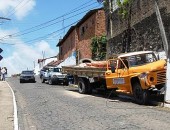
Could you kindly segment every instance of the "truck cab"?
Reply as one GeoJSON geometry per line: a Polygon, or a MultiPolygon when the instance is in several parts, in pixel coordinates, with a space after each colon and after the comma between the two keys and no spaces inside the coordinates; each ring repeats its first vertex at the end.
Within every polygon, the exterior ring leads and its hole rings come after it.
{"type": "Polygon", "coordinates": [[[152,90],[159,92],[163,89],[166,79],[166,61],[164,60],[158,60],[153,51],[141,51],[139,52],[134,52],[125,54],[121,54],[118,56],[112,59],[108,60],[107,69],[105,73],[106,82],[108,90],[109,89],[116,89],[117,92],[121,92],[133,95],[134,96],[136,101],[140,104],[146,104],[148,96],[154,91],[152,90]]]}

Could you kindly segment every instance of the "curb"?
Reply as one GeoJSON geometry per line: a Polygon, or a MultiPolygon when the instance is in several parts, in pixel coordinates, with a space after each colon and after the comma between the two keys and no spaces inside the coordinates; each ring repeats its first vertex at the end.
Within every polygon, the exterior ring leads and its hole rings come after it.
{"type": "Polygon", "coordinates": [[[8,83],[8,82],[5,81],[10,89],[12,93],[13,101],[14,115],[14,130],[19,130],[18,122],[17,109],[16,100],[13,90],[8,83]]]}

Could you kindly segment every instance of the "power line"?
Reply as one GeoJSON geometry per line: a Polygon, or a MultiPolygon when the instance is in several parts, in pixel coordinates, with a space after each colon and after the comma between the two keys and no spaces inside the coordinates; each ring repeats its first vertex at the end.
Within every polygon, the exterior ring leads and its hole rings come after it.
{"type": "Polygon", "coordinates": [[[57,30],[53,32],[40,37],[38,37],[38,38],[27,41],[25,42],[27,43],[37,40],[45,38],[58,32],[63,30],[64,29],[65,29],[75,24],[79,21],[81,20],[79,20],[77,21],[72,23],[68,25],[63,28],[57,30]]]}
{"type": "Polygon", "coordinates": [[[23,7],[29,2],[32,0],[26,0],[28,1],[23,0],[21,1],[20,2],[14,9],[13,7],[13,11],[12,9],[11,13],[8,13],[10,14],[6,16],[8,17],[11,16],[18,10],[23,7]],[[24,3],[21,7],[20,5],[24,2],[24,3]]]}
{"type": "MultiPolygon", "coordinates": [[[[53,32],[40,37],[27,41],[24,43],[31,44],[30,42],[32,42],[38,40],[43,39],[58,32],[63,30],[63,28],[62,28],[60,29],[59,29],[53,32]]],[[[65,27],[64,26],[65,29],[77,23],[79,20],[70,24],[65,27]]],[[[5,44],[12,45],[16,45],[18,44],[5,43],[0,42],[0,43],[5,44]]],[[[59,35],[62,33],[58,34],[59,35]]]]}
{"type": "MultiPolygon", "coordinates": [[[[42,29],[52,26],[58,23],[63,22],[63,20],[61,20],[59,21],[54,22],[56,23],[52,23],[43,27],[36,29],[23,33],[16,35],[12,35],[12,37],[16,37],[28,34],[42,29]]],[[[67,20],[74,17],[86,12],[90,10],[89,9],[87,10],[86,10],[76,14],[64,19],[65,20],[67,20]]],[[[98,7],[97,5],[95,8],[98,7]]],[[[64,25],[63,26],[64,28],[64,25]]],[[[65,31],[64,30],[64,32],[65,32],[65,31]]]]}
{"type": "MultiPolygon", "coordinates": [[[[15,9],[24,1],[22,0],[11,10],[11,12],[15,11],[15,9]]],[[[10,13],[10,12],[6,15],[7,17],[10,13]]]]}
{"type": "MultiPolygon", "coordinates": [[[[44,39],[44,38],[48,38],[47,37],[56,33],[63,30],[64,29],[65,29],[75,24],[81,20],[77,20],[79,21],[76,21],[68,25],[63,28],[57,30],[53,32],[40,37],[24,42],[28,44],[33,44],[31,42],[44,39]]],[[[63,33],[62,31],[60,34],[57,35],[59,35],[63,33]]],[[[15,44],[10,44],[13,45],[17,45],[15,44]]],[[[72,17],[73,17],[73,16],[72,15],[72,17]]],[[[8,43],[7,42],[7,44],[8,44],[8,43]]]]}
{"type": "MultiPolygon", "coordinates": [[[[84,8],[88,7],[98,2],[93,2],[92,4],[88,5],[86,5],[87,4],[92,0],[90,0],[90,1],[85,3],[85,4],[83,4],[80,6],[74,9],[70,12],[67,13],[63,15],[53,19],[46,22],[32,27],[24,30],[22,31],[20,31],[16,33],[11,34],[12,36],[17,35],[22,32],[24,33],[24,32],[28,33],[26,31],[32,30],[32,29],[40,27],[44,25],[46,25],[47,28],[49,26],[45,24],[47,24],[56,20],[63,17],[64,16],[68,15],[72,13],[74,13],[78,11],[83,9],[84,8]],[[83,7],[81,6],[84,6],[85,5],[87,6],[83,7]]],[[[2,37],[2,40],[4,37],[8,37],[6,36],[2,37]]]]}
{"type": "MultiPolygon", "coordinates": [[[[16,34],[30,30],[35,28],[40,27],[47,24],[52,22],[60,18],[62,18],[67,15],[71,14],[83,9],[92,5],[98,2],[95,2],[91,4],[86,6],[79,9],[74,10],[76,9],[73,10],[75,11],[72,11],[63,15],[51,20],[44,23],[38,25],[25,30],[21,31],[17,33],[11,35],[16,35],[16,34]]],[[[48,27],[48,26],[47,25],[47,27],[48,27]]]]}

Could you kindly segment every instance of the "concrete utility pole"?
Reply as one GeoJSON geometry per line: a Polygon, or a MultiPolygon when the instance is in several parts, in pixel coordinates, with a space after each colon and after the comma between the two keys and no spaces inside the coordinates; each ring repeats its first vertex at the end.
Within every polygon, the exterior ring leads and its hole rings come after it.
{"type": "Polygon", "coordinates": [[[170,47],[167,40],[166,34],[163,23],[160,12],[158,5],[156,1],[157,0],[154,0],[155,4],[155,9],[158,22],[160,30],[163,43],[164,49],[166,54],[167,60],[167,66],[166,81],[165,96],[165,101],[164,99],[165,103],[166,103],[170,104],[170,58],[169,47],[170,47]]]}
{"type": "MultiPolygon", "coordinates": [[[[113,7],[112,9],[113,4],[112,6],[112,0],[109,0],[109,6],[108,4],[109,8],[109,13],[108,11],[109,19],[108,18],[110,29],[107,30],[109,30],[108,34],[110,35],[107,36],[107,40],[108,42],[110,38],[111,39],[113,35],[113,29],[112,31],[113,27],[113,22],[111,18],[113,7]]],[[[109,46],[107,41],[106,48],[107,50],[106,59],[108,59],[108,50],[109,46]]]]}
{"type": "MultiPolygon", "coordinates": [[[[11,20],[11,19],[3,17],[0,17],[0,19],[7,20],[11,20]]],[[[3,58],[0,54],[0,62],[3,58]]],[[[0,53],[3,51],[0,47],[0,53]]],[[[2,40],[1,38],[0,40],[2,40]]]]}

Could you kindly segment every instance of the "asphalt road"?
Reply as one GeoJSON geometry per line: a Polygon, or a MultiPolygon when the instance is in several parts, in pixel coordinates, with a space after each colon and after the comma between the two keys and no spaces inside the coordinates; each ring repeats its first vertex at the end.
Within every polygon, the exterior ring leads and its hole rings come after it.
{"type": "Polygon", "coordinates": [[[107,99],[107,95],[100,94],[86,95],[79,94],[76,90],[65,86],[59,85],[54,85],[42,84],[38,78],[36,83],[26,83],[20,84],[18,78],[9,78],[8,82],[13,89],[16,96],[18,111],[19,124],[20,130],[115,130],[119,129],[134,130],[161,130],[170,129],[170,110],[156,106],[144,106],[135,104],[132,100],[113,97],[107,99]]]}

